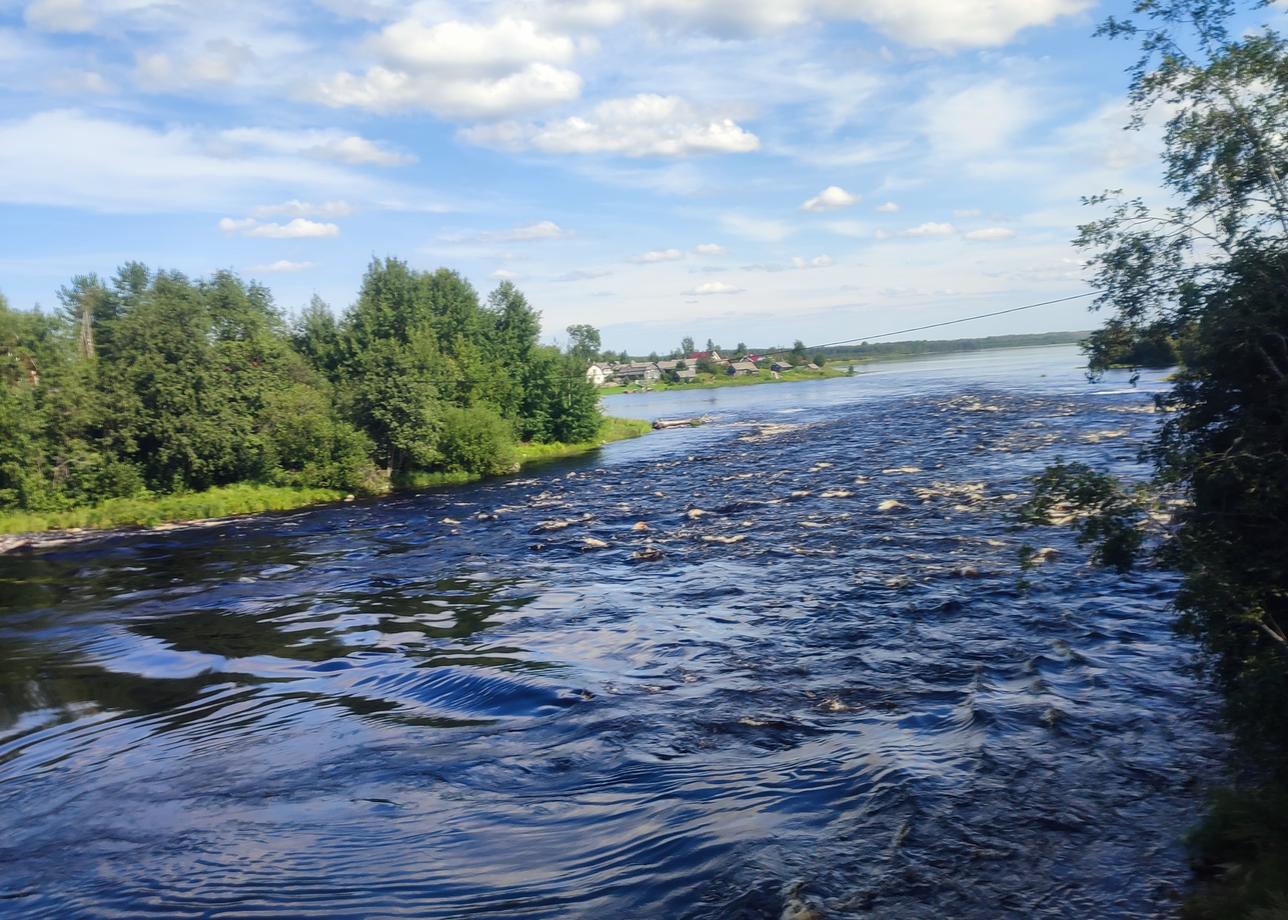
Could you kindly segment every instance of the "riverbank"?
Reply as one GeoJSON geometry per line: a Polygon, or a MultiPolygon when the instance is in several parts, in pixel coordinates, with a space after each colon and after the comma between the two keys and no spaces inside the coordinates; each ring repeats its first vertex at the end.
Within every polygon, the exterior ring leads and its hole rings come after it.
{"type": "MultiPolygon", "coordinates": [[[[44,540],[74,536],[84,531],[194,523],[274,511],[285,511],[345,500],[346,494],[340,490],[285,487],[251,483],[242,483],[194,493],[114,499],[93,506],[50,512],[14,512],[0,515],[0,553],[30,542],[34,536],[44,540]]],[[[598,439],[579,443],[520,444],[517,451],[520,469],[527,464],[585,454],[611,442],[642,436],[652,430],[649,421],[610,417],[604,419],[598,439]]],[[[485,478],[478,473],[422,473],[397,484],[396,492],[470,483],[485,478]]]]}
{"type": "Polygon", "coordinates": [[[663,380],[651,382],[646,390],[639,386],[618,386],[601,388],[600,393],[605,396],[633,394],[643,392],[661,392],[673,390],[683,391],[797,382],[846,376],[848,372],[828,366],[814,370],[803,368],[790,370],[779,374],[763,369],[755,376],[731,376],[723,374],[701,375],[691,383],[673,383],[663,380]]]}

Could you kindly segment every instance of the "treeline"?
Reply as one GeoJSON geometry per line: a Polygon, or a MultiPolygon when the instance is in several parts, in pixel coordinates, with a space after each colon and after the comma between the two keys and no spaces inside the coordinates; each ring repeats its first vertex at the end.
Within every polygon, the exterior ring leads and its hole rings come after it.
{"type": "Polygon", "coordinates": [[[1087,332],[1054,332],[1050,333],[1001,335],[987,337],[944,340],[920,340],[872,343],[866,342],[856,345],[837,346],[821,349],[828,359],[836,361],[973,352],[994,349],[1066,344],[1081,344],[1091,334],[1087,332]]]}
{"type": "Polygon", "coordinates": [[[50,313],[14,310],[0,297],[0,510],[52,511],[122,497],[195,491],[240,482],[377,493],[424,472],[498,473],[512,467],[518,441],[576,442],[594,439],[601,423],[597,397],[576,357],[539,343],[540,317],[513,284],[505,281],[482,302],[469,282],[450,270],[420,272],[395,259],[372,261],[357,300],[339,319],[318,298],[291,324],[274,304],[268,289],[224,271],[202,281],[130,262],[108,280],[80,275],[59,292],[60,308],[50,313]]]}

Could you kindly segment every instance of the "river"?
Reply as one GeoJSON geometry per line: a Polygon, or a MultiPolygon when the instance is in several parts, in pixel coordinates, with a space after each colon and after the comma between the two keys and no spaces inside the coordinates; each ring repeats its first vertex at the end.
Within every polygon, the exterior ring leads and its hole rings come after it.
{"type": "Polygon", "coordinates": [[[244,519],[211,528],[128,534],[0,560],[0,914],[28,916],[385,916],[523,918],[778,918],[789,887],[841,918],[1153,917],[1169,914],[1189,880],[1182,836],[1196,818],[1222,752],[1212,697],[1187,671],[1191,650],[1170,634],[1172,575],[1150,568],[1124,576],[1092,569],[1066,532],[1017,533],[1009,519],[1027,478],[1060,455],[1140,474],[1135,452],[1157,423],[1149,402],[1160,376],[1087,382],[1073,348],[1043,348],[871,365],[853,378],[608,399],[611,413],[638,417],[710,415],[705,427],[662,432],[514,478],[432,493],[244,519]],[[1024,574],[1016,559],[1022,542],[1058,549],[1056,561],[1024,574]]]}

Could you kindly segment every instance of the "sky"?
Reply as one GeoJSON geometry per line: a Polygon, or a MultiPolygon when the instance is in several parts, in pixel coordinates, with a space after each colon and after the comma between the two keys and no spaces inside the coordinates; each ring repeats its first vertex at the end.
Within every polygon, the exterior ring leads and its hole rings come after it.
{"type": "MultiPolygon", "coordinates": [[[[371,258],[396,255],[417,268],[457,269],[483,293],[512,279],[543,314],[545,337],[557,341],[570,323],[592,323],[613,350],[670,351],[683,336],[762,345],[858,338],[1088,291],[1074,238],[1077,225],[1095,216],[1080,199],[1111,187],[1146,193],[1158,185],[1159,126],[1124,132],[1130,45],[1091,37],[1097,22],[1127,4],[1092,0],[479,0],[470,2],[147,0],[0,0],[0,288],[14,306],[53,305],[58,287],[79,272],[110,274],[127,259],[200,277],[227,268],[266,284],[288,314],[317,294],[339,313],[352,303],[371,258]]],[[[1078,301],[937,330],[919,337],[953,337],[1092,328],[1096,321],[1078,301]]]]}

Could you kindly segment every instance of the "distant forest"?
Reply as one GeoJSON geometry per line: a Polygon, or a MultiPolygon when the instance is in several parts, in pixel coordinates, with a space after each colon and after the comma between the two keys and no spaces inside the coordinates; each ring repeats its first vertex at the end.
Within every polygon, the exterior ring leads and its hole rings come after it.
{"type": "MultiPolygon", "coordinates": [[[[864,360],[910,356],[962,353],[996,349],[1082,343],[1091,333],[1086,331],[1062,331],[1048,333],[1020,334],[945,340],[921,340],[869,343],[814,349],[826,356],[829,361],[864,360]]],[[[772,348],[765,353],[775,353],[772,348]]]]}

